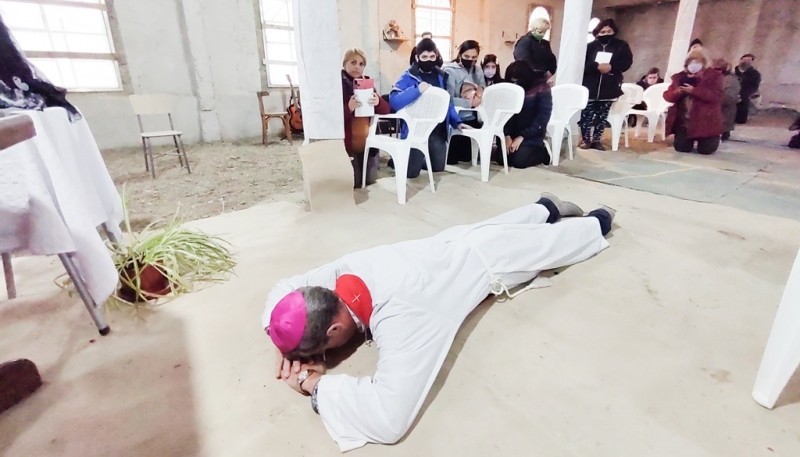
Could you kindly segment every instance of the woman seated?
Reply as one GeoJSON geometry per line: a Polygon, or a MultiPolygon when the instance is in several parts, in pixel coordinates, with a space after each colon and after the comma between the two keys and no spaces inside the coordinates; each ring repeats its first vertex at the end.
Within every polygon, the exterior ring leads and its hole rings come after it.
{"type": "Polygon", "coordinates": [[[487,54],[484,58],[481,65],[483,72],[485,81],[487,87],[500,82],[503,82],[503,79],[500,73],[499,68],[498,60],[496,55],[492,54],[487,54]]]}
{"type": "Polygon", "coordinates": [[[719,145],[723,127],[722,112],[723,90],[723,76],[717,71],[709,67],[705,56],[702,52],[691,51],[685,61],[685,70],[673,75],[671,83],[663,96],[666,101],[674,103],[668,112],[666,123],[666,135],[675,134],[674,149],[680,152],[691,152],[696,141],[699,154],[710,154],[716,151],[719,145]]]}
{"type": "MultiPolygon", "coordinates": [[[[356,108],[362,106],[362,102],[358,100],[354,94],[355,81],[359,79],[370,79],[364,73],[366,62],[366,55],[361,49],[353,48],[346,51],[343,60],[342,81],[344,121],[344,138],[345,148],[350,158],[354,171],[354,187],[359,188],[362,184],[363,156],[370,123],[371,117],[356,117],[355,112],[356,108]]],[[[379,157],[377,149],[372,148],[369,152],[369,156],[367,164],[367,185],[375,182],[379,165],[379,157]]],[[[388,114],[390,110],[389,104],[374,91],[368,103],[373,106],[376,114],[388,114]]]]}
{"type": "MultiPolygon", "coordinates": [[[[547,70],[541,69],[533,69],[528,62],[519,60],[510,64],[506,71],[506,80],[522,87],[525,92],[525,97],[521,111],[513,116],[504,127],[505,138],[507,149],[509,165],[516,168],[525,168],[542,164],[549,164],[551,160],[544,143],[547,127],[552,111],[552,97],[550,88],[547,82],[547,70]]],[[[497,161],[502,164],[502,157],[497,161]]]]}
{"type": "MultiPolygon", "coordinates": [[[[459,113],[463,122],[472,127],[481,127],[482,123],[478,119],[477,112],[468,109],[480,106],[483,90],[486,86],[483,72],[478,63],[478,58],[480,51],[479,43],[474,40],[466,40],[459,46],[456,58],[451,62],[444,65],[442,69],[448,76],[446,88],[452,99],[455,107],[467,108],[459,113]]],[[[456,164],[463,161],[468,162],[472,160],[471,139],[461,136],[455,136],[450,141],[447,160],[448,164],[456,164]]]]}

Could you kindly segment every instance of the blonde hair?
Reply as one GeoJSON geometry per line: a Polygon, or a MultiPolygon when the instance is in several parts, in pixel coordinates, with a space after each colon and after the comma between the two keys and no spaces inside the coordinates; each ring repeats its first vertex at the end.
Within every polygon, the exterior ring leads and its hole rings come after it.
{"type": "Polygon", "coordinates": [[[538,17],[540,18],[531,18],[528,24],[528,30],[531,31],[535,28],[539,28],[544,27],[548,31],[551,27],[550,21],[545,18],[538,17]]]}
{"type": "Polygon", "coordinates": [[[351,48],[346,50],[343,58],[342,64],[343,68],[348,61],[356,56],[363,58],[365,65],[367,61],[366,55],[363,50],[356,48],[351,48]]]}
{"type": "Polygon", "coordinates": [[[706,53],[700,50],[694,50],[689,52],[684,62],[684,66],[688,66],[689,63],[693,60],[697,60],[703,62],[704,67],[708,67],[710,59],[708,57],[706,53]]]}

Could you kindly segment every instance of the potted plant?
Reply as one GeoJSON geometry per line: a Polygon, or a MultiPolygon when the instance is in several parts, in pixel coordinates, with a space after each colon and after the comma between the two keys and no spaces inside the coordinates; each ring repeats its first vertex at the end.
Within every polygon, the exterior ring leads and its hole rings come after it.
{"type": "Polygon", "coordinates": [[[236,264],[230,252],[229,243],[218,237],[184,227],[179,221],[176,214],[166,226],[156,230],[153,222],[138,233],[132,230],[127,208],[123,197],[124,224],[128,237],[118,245],[111,245],[115,265],[118,270],[121,284],[116,298],[128,303],[136,303],[145,302],[169,295],[177,295],[190,291],[195,282],[221,281],[231,272],[236,264]]]}

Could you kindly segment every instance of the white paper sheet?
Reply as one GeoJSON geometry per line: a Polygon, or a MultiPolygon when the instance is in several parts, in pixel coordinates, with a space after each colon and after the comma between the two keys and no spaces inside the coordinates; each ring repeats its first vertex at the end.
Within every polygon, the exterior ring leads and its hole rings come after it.
{"type": "Polygon", "coordinates": [[[612,53],[608,52],[604,52],[602,51],[597,53],[595,61],[599,64],[609,64],[612,57],[612,53]]]}

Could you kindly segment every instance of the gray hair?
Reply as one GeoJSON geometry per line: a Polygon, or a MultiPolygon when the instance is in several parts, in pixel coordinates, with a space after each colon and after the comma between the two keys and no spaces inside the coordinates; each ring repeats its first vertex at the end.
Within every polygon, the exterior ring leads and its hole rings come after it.
{"type": "Polygon", "coordinates": [[[312,286],[298,288],[297,291],[301,293],[306,301],[307,315],[306,327],[300,343],[297,348],[285,355],[290,359],[302,359],[322,354],[324,347],[328,340],[327,331],[332,324],[335,316],[339,311],[340,299],[332,290],[322,287],[312,286]]]}
{"type": "Polygon", "coordinates": [[[550,31],[551,25],[550,21],[545,18],[540,17],[538,18],[530,18],[528,25],[528,30],[531,31],[535,28],[543,28],[550,31]]]}

